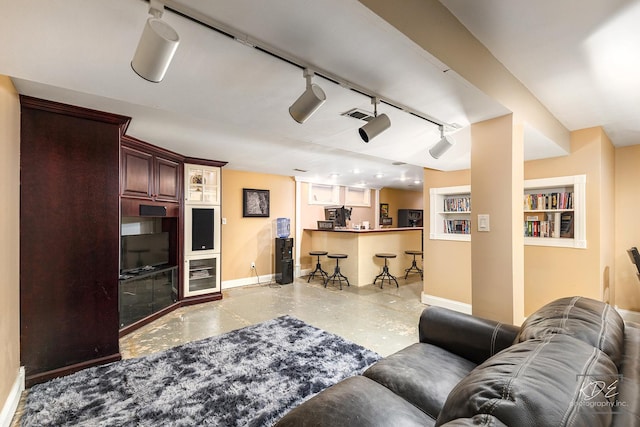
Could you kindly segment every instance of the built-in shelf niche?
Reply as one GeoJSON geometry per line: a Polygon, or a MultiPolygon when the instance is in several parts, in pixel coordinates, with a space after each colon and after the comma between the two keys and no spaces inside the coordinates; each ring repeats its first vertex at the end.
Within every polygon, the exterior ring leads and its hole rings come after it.
{"type": "Polygon", "coordinates": [[[523,220],[524,228],[527,229],[527,218],[542,214],[546,217],[555,218],[551,221],[555,223],[555,231],[550,231],[550,237],[540,237],[524,236],[524,245],[537,246],[564,247],[585,249],[587,245],[586,236],[586,175],[571,176],[524,180],[524,198],[528,194],[540,194],[545,195],[555,193],[564,193],[571,194],[571,205],[567,207],[563,206],[545,207],[539,206],[537,210],[524,203],[524,215],[523,220]],[[569,236],[565,237],[560,231],[561,216],[566,214],[571,216],[572,226],[569,236]]]}

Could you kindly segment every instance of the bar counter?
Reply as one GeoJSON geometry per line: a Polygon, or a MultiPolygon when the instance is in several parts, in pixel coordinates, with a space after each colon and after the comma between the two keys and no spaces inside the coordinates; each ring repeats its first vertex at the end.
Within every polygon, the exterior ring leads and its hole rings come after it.
{"type": "MultiPolygon", "coordinates": [[[[311,234],[311,251],[327,251],[331,253],[342,253],[348,255],[348,258],[340,260],[341,273],[348,277],[351,286],[364,286],[372,283],[374,279],[382,270],[384,259],[374,257],[376,253],[395,253],[397,257],[388,260],[389,272],[399,279],[404,277],[405,269],[410,267],[413,257],[404,253],[405,250],[422,250],[422,227],[414,227],[410,228],[389,228],[358,230],[345,228],[330,230],[307,229],[311,234]]],[[[325,257],[321,257],[323,269],[332,275],[337,261],[325,257]]],[[[385,279],[385,287],[389,286],[385,279]]],[[[396,285],[392,282],[392,286],[396,285]]]]}

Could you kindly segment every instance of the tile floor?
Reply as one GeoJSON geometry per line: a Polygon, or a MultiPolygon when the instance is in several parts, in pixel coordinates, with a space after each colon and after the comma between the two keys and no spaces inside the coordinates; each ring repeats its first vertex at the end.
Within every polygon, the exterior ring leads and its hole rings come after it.
{"type": "MultiPolygon", "coordinates": [[[[296,279],[293,284],[281,285],[270,283],[230,289],[223,292],[223,300],[180,308],[120,339],[120,350],[123,358],[134,358],[161,351],[180,344],[217,335],[284,315],[290,315],[317,327],[341,336],[385,356],[418,341],[417,327],[420,314],[426,306],[420,302],[423,285],[419,275],[413,274],[406,280],[398,278],[399,288],[385,284],[382,290],[379,286],[345,287],[341,291],[336,284],[324,288],[320,279],[306,283],[306,277],[296,279]]],[[[28,391],[23,392],[20,406],[10,426],[19,427],[21,410],[28,391]]]]}
{"type": "Polygon", "coordinates": [[[400,287],[390,286],[385,282],[383,289],[378,286],[351,287],[343,286],[343,290],[331,284],[325,289],[319,279],[308,284],[305,278],[296,279],[293,284],[281,285],[268,284],[237,288],[224,291],[222,300],[179,309],[123,337],[120,342],[120,348],[123,358],[138,357],[191,341],[217,335],[284,315],[291,315],[319,328],[334,333],[386,356],[417,341],[417,328],[419,315],[425,307],[420,301],[422,282],[418,275],[411,275],[407,280],[399,279],[400,287]]]}

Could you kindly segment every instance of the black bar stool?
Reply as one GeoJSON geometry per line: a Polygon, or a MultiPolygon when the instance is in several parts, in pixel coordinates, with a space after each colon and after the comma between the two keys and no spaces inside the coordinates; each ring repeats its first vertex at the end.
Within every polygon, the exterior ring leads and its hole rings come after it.
{"type": "Polygon", "coordinates": [[[416,256],[419,255],[423,255],[423,251],[413,250],[405,250],[405,254],[412,255],[413,259],[412,264],[410,268],[405,269],[405,279],[407,279],[408,275],[412,272],[414,272],[419,273],[421,278],[423,278],[423,270],[418,267],[416,261],[416,256]]]}
{"type": "Polygon", "coordinates": [[[383,258],[385,262],[383,267],[383,271],[375,278],[373,283],[374,285],[379,278],[382,281],[380,286],[382,289],[384,282],[385,277],[391,284],[391,279],[395,282],[397,287],[399,287],[398,283],[395,277],[389,273],[388,267],[387,260],[391,258],[396,258],[396,254],[388,253],[377,253],[374,255],[378,258],[383,258]]]}
{"type": "Polygon", "coordinates": [[[342,280],[345,280],[348,286],[350,286],[349,282],[347,277],[343,275],[340,271],[339,263],[339,259],[344,259],[349,256],[345,254],[328,254],[327,257],[331,259],[336,259],[336,265],[333,274],[326,279],[324,283],[324,287],[326,288],[329,281],[335,282],[335,280],[338,280],[340,285],[340,290],[342,290],[342,280]]]}
{"type": "Polygon", "coordinates": [[[320,261],[320,256],[324,256],[328,254],[328,252],[326,251],[311,251],[310,250],[309,255],[318,257],[317,258],[317,263],[314,271],[312,271],[309,275],[308,280],[308,284],[311,279],[315,277],[316,274],[319,274],[324,282],[328,276],[327,272],[323,270],[320,261]]]}

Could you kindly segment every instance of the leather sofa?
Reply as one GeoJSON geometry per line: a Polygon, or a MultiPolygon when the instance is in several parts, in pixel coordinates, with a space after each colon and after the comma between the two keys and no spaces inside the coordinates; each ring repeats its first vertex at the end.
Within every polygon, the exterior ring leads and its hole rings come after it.
{"type": "Polygon", "coordinates": [[[625,322],[611,305],[583,297],[568,297],[551,302],[528,317],[520,328],[436,307],[424,309],[419,322],[419,342],[377,362],[360,375],[348,378],[314,396],[289,412],[277,423],[276,427],[305,426],[518,426],[640,426],[640,325],[625,322]]]}

